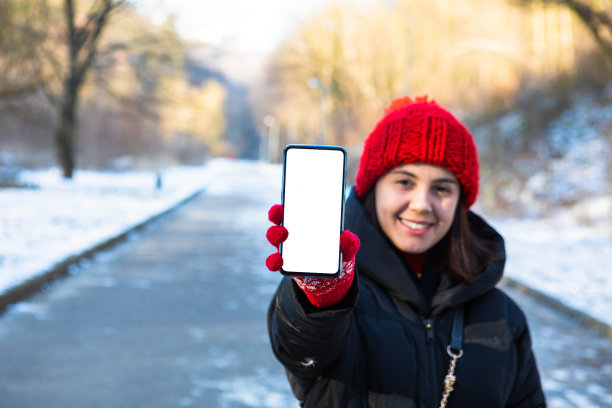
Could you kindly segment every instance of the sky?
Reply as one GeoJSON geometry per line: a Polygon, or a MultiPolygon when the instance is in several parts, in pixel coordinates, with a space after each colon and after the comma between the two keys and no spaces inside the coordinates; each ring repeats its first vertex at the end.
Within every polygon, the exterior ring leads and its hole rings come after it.
{"type": "Polygon", "coordinates": [[[170,13],[176,13],[176,28],[179,34],[186,39],[195,39],[218,44],[222,43],[229,44],[236,49],[244,51],[271,51],[296,27],[299,22],[328,5],[339,2],[350,3],[367,3],[368,0],[203,0],[135,0],[136,8],[151,17],[154,22],[162,23],[170,13]]]}

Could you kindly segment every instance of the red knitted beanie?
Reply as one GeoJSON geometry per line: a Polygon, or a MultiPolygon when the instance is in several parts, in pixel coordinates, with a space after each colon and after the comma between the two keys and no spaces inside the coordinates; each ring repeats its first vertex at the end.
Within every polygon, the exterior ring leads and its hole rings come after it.
{"type": "Polygon", "coordinates": [[[360,161],[355,186],[357,195],[362,198],[381,176],[397,166],[412,163],[422,163],[440,166],[452,172],[462,185],[466,209],[470,208],[477,198],[479,181],[479,167],[476,148],[472,135],[453,115],[425,96],[413,99],[405,97],[394,100],[386,110],[384,115],[365,141],[364,148],[360,161]]]}

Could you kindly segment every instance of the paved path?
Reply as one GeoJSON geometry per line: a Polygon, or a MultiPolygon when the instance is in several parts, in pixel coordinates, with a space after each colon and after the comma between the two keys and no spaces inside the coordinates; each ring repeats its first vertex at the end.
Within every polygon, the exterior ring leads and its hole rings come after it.
{"type": "MultiPolygon", "coordinates": [[[[277,201],[280,181],[278,173],[248,169],[224,175],[205,193],[115,248],[74,269],[71,276],[57,282],[30,300],[14,307],[0,318],[0,408],[77,408],[259,407],[296,407],[297,403],[290,394],[283,370],[271,354],[265,326],[266,308],[280,277],[265,270],[263,261],[272,248],[263,239],[267,227],[266,212],[270,204],[277,201]],[[253,181],[267,176],[269,184],[253,181]]],[[[612,342],[582,328],[566,317],[536,303],[520,293],[511,292],[528,313],[533,331],[537,354],[551,408],[612,406],[612,342]]]]}
{"type": "MultiPolygon", "coordinates": [[[[91,262],[75,270],[73,275],[54,284],[43,293],[15,307],[0,318],[0,408],[125,408],[212,407],[290,407],[298,405],[289,393],[283,371],[272,355],[267,337],[265,318],[268,304],[280,276],[266,271],[263,263],[270,249],[265,241],[266,212],[271,199],[248,193],[242,196],[223,194],[224,183],[233,182],[229,175],[211,188],[212,193],[195,199],[114,249],[101,254],[91,262]]],[[[258,174],[243,174],[238,178],[248,189],[248,179],[258,174]]]]}

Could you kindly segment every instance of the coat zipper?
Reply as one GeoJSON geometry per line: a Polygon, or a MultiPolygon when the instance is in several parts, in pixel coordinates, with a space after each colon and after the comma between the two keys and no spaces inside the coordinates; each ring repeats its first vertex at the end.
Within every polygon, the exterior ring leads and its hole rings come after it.
{"type": "Polygon", "coordinates": [[[434,331],[433,320],[434,319],[429,318],[428,319],[424,319],[423,323],[424,323],[426,330],[426,334],[427,342],[428,344],[432,344],[434,340],[433,329],[434,331]]]}
{"type": "Polygon", "coordinates": [[[431,396],[437,396],[438,394],[436,385],[439,381],[437,377],[435,359],[437,358],[435,357],[436,351],[434,345],[434,318],[425,318],[423,322],[426,332],[426,338],[428,354],[430,377],[429,381],[430,387],[428,394],[431,396]]]}

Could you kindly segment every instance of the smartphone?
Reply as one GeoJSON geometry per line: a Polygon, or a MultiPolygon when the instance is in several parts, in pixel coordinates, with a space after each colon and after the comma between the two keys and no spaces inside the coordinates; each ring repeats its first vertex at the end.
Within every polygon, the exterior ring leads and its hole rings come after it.
{"type": "Polygon", "coordinates": [[[284,149],[283,165],[282,203],[284,208],[284,217],[283,224],[289,232],[288,237],[280,247],[280,252],[283,258],[282,274],[289,275],[325,277],[338,277],[341,269],[340,235],[343,227],[346,175],[346,152],[344,148],[337,146],[303,145],[289,145],[284,149]]]}

